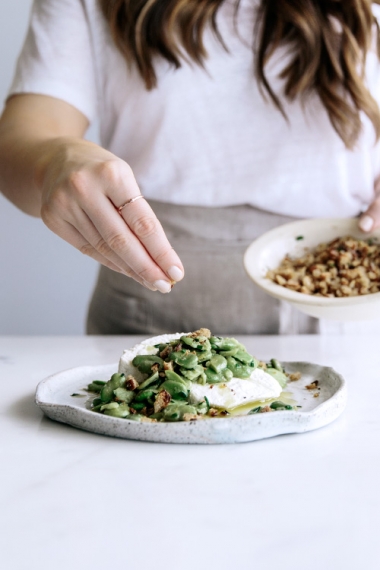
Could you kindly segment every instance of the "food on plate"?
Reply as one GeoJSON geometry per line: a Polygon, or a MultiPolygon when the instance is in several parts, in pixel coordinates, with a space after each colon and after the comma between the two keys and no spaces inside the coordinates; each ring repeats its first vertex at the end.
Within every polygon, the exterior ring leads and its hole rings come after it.
{"type": "Polygon", "coordinates": [[[296,258],[287,255],[277,269],[267,271],[267,277],[279,285],[294,291],[310,295],[329,297],[342,297],[357,296],[380,292],[380,245],[374,239],[361,240],[348,236],[334,239],[328,243],[322,243],[312,250],[307,250],[303,256],[296,258]]]}
{"type": "Polygon", "coordinates": [[[266,364],[248,353],[243,345],[235,339],[215,336],[207,329],[203,328],[194,332],[159,336],[147,340],[124,352],[120,360],[119,369],[108,382],[96,380],[89,384],[87,389],[98,394],[90,405],[93,411],[114,417],[153,422],[191,421],[213,417],[223,417],[230,414],[264,413],[270,411],[294,409],[292,405],[285,401],[278,400],[286,385],[288,378],[280,363],[275,358],[266,364]]]}

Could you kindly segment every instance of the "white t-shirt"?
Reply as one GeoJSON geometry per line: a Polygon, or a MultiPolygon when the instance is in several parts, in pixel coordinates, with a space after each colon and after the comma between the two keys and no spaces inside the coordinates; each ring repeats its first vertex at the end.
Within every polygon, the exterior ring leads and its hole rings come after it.
{"type": "MultiPolygon", "coordinates": [[[[330,124],[327,114],[316,96],[311,99],[304,110],[298,102],[284,104],[289,121],[285,120],[272,103],[263,99],[255,79],[252,47],[256,0],[242,0],[238,15],[238,33],[234,27],[234,0],[226,0],[218,14],[219,29],[228,48],[227,53],[209,29],[205,34],[205,43],[209,56],[205,69],[185,62],[180,70],[172,69],[165,60],[157,59],[158,88],[148,92],[134,67],[129,69],[113,42],[96,0],[35,0],[28,34],[17,67],[10,93],[39,93],[63,99],[77,108],[91,121],[99,119],[101,144],[131,164],[143,194],[148,198],[180,204],[220,206],[246,203],[272,212],[301,217],[336,217],[355,216],[371,202],[374,196],[374,180],[380,173],[380,146],[374,144],[374,130],[365,116],[363,133],[355,151],[347,151],[330,124]]],[[[367,56],[367,82],[372,93],[380,103],[380,64],[374,51],[367,56]]],[[[272,85],[279,94],[282,85],[277,75],[284,65],[284,54],[277,53],[267,70],[272,85]]]]}

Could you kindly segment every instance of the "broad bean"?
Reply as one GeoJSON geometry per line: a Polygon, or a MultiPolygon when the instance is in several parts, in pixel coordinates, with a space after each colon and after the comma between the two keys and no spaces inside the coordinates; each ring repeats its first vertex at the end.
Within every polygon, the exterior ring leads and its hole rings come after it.
{"type": "Polygon", "coordinates": [[[149,386],[151,386],[156,383],[160,380],[159,372],[157,371],[156,371],[149,377],[139,385],[138,390],[143,390],[147,388],[149,386]]]}
{"type": "Polygon", "coordinates": [[[182,343],[194,349],[198,350],[202,350],[203,348],[199,338],[194,337],[182,336],[180,339],[182,343]]]}
{"type": "Polygon", "coordinates": [[[287,379],[286,375],[282,372],[275,368],[267,368],[266,371],[270,375],[277,380],[281,387],[283,388],[285,387],[287,383],[287,379]]]}
{"type": "Polygon", "coordinates": [[[128,420],[137,421],[141,421],[144,416],[140,414],[131,414],[128,416],[128,420]]]}
{"type": "Polygon", "coordinates": [[[92,400],[91,408],[92,410],[98,412],[103,404],[100,397],[96,397],[98,398],[94,398],[93,402],[92,400]]]}
{"type": "Polygon", "coordinates": [[[210,339],[210,343],[212,347],[212,348],[216,349],[220,351],[228,351],[238,347],[241,349],[244,349],[243,345],[240,344],[237,340],[233,338],[223,337],[211,337],[210,339]]]}
{"type": "Polygon", "coordinates": [[[220,383],[226,381],[225,377],[223,376],[222,372],[216,372],[210,368],[205,368],[205,372],[207,383],[212,384],[220,383]]]}
{"type": "Polygon", "coordinates": [[[176,403],[171,403],[165,408],[163,412],[163,416],[166,421],[177,421],[181,420],[186,413],[197,414],[197,410],[196,407],[188,404],[176,403]]]}
{"type": "Polygon", "coordinates": [[[290,405],[288,405],[280,401],[275,401],[270,404],[270,408],[274,409],[275,410],[290,410],[294,408],[290,405]]]}
{"type": "Polygon", "coordinates": [[[235,354],[234,358],[244,364],[248,365],[252,368],[256,368],[258,366],[258,362],[255,358],[245,351],[244,350],[240,350],[235,354]]]}
{"type": "Polygon", "coordinates": [[[278,370],[280,372],[284,372],[283,368],[278,360],[274,358],[273,357],[270,361],[271,367],[278,370]]]}
{"type": "Polygon", "coordinates": [[[134,396],[134,392],[132,391],[127,390],[122,387],[120,387],[115,390],[114,389],[114,394],[117,399],[124,402],[128,404],[129,403],[133,400],[134,396]]]}
{"type": "Polygon", "coordinates": [[[261,409],[262,409],[261,406],[257,406],[259,407],[254,408],[248,412],[248,415],[260,413],[261,409]]]}
{"type": "Polygon", "coordinates": [[[213,355],[213,353],[210,349],[209,351],[201,352],[197,352],[197,358],[199,363],[205,362],[211,359],[213,355]]]}
{"type": "Polygon", "coordinates": [[[177,403],[172,403],[174,404],[169,404],[163,411],[163,418],[167,421],[179,421],[181,416],[180,407],[177,403]]]}
{"type": "Polygon", "coordinates": [[[222,372],[223,376],[225,381],[228,381],[232,379],[233,377],[233,373],[229,368],[225,368],[222,372]]]}
{"type": "Polygon", "coordinates": [[[204,370],[204,369],[201,365],[197,365],[193,370],[187,370],[180,368],[180,372],[184,377],[187,380],[198,383],[198,384],[205,385],[207,382],[206,376],[204,370]]]}
{"type": "Polygon", "coordinates": [[[100,409],[102,411],[115,409],[119,407],[119,404],[116,402],[109,402],[111,403],[103,404],[100,409]]]}
{"type": "Polygon", "coordinates": [[[197,355],[192,353],[187,350],[181,350],[183,351],[173,352],[170,355],[170,360],[173,361],[180,366],[187,369],[192,369],[198,365],[198,360],[197,355]]]}
{"type": "Polygon", "coordinates": [[[130,407],[137,411],[141,411],[142,409],[146,407],[146,403],[140,402],[135,402],[135,401],[131,403],[130,407]]]}
{"type": "Polygon", "coordinates": [[[197,409],[198,413],[203,414],[207,414],[210,408],[207,398],[201,402],[197,405],[197,409]]]}
{"type": "MultiPolygon", "coordinates": [[[[124,418],[130,415],[130,410],[128,406],[128,405],[123,403],[123,404],[118,405],[118,407],[104,410],[104,414],[110,416],[120,418],[124,418]]],[[[109,403],[108,406],[110,405],[109,403]]]]}
{"type": "Polygon", "coordinates": [[[185,378],[184,378],[175,372],[171,370],[165,370],[165,375],[167,379],[167,380],[171,380],[177,382],[183,383],[186,387],[187,386],[187,382],[186,382],[185,378]]]}
{"type": "Polygon", "coordinates": [[[157,390],[153,390],[148,388],[148,389],[142,391],[137,394],[134,400],[134,402],[149,402],[147,403],[152,404],[154,403],[155,395],[157,394],[157,390]]]}
{"type": "Polygon", "coordinates": [[[252,370],[249,366],[245,365],[237,360],[236,361],[234,357],[227,357],[227,364],[228,368],[232,371],[234,377],[244,379],[249,378],[252,372],[252,370]]]}
{"type": "Polygon", "coordinates": [[[227,360],[223,356],[216,354],[212,356],[209,362],[209,367],[217,373],[219,373],[226,368],[227,368],[227,360]]]}
{"type": "Polygon", "coordinates": [[[233,349],[225,351],[220,351],[219,354],[225,357],[231,356],[235,356],[235,354],[241,350],[240,347],[237,346],[233,348],[233,349]]]}
{"type": "Polygon", "coordinates": [[[106,382],[98,380],[94,380],[88,385],[87,390],[91,392],[100,392],[102,388],[106,383],[106,382]]]}
{"type": "Polygon", "coordinates": [[[110,403],[113,398],[114,394],[114,390],[120,387],[125,380],[124,374],[114,373],[111,378],[103,387],[100,394],[100,397],[103,403],[110,403]]]}
{"type": "Polygon", "coordinates": [[[157,365],[159,366],[159,370],[162,370],[164,366],[164,361],[160,357],[153,355],[138,355],[133,359],[132,364],[137,367],[140,372],[147,374],[152,374],[152,366],[157,365]]]}
{"type": "Polygon", "coordinates": [[[186,384],[182,381],[170,380],[166,380],[160,387],[160,389],[165,390],[170,394],[172,398],[177,399],[182,399],[184,400],[188,398],[189,390],[186,384]]]}

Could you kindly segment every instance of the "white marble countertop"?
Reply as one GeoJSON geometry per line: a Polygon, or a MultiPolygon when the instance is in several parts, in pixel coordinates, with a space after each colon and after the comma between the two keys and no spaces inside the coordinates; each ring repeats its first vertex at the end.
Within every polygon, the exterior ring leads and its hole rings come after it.
{"type": "Polygon", "coordinates": [[[297,570],[376,569],[380,568],[380,396],[380,354],[379,337],[330,336],[239,337],[251,352],[263,359],[275,356],[282,360],[304,360],[332,366],[348,380],[349,406],[338,420],[323,429],[300,435],[289,435],[245,444],[214,446],[167,445],[114,439],[81,431],[45,418],[34,403],[34,391],[38,381],[53,373],[70,367],[117,362],[122,350],[138,341],[139,337],[0,337],[0,377],[2,389],[0,424],[1,457],[0,522],[1,567],[7,570],[91,570],[115,568],[168,570],[217,569],[297,570]]]}

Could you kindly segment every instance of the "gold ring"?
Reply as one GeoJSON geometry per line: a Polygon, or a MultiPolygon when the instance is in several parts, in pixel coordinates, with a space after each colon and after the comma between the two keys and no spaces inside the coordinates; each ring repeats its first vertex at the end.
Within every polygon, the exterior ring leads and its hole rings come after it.
{"type": "Polygon", "coordinates": [[[118,213],[121,215],[121,212],[123,208],[127,205],[132,203],[139,199],[144,198],[144,196],[140,194],[140,195],[134,197],[125,202],[123,205],[117,208],[118,213]]]}

